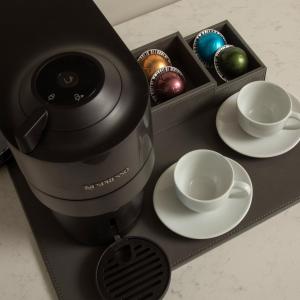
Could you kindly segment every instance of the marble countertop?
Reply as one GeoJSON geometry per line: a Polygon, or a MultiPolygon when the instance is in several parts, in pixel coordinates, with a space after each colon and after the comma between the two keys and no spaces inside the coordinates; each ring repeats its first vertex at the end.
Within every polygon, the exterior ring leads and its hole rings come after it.
{"type": "MultiPolygon", "coordinates": [[[[173,272],[171,284],[165,300],[189,299],[216,300],[246,300],[254,299],[291,300],[300,298],[299,272],[300,262],[300,205],[296,205],[228,242],[205,254],[173,272]]],[[[300,0],[251,0],[183,0],[169,6],[114,27],[130,49],[134,48],[178,30],[185,35],[226,19],[230,20],[268,67],[268,80],[278,83],[297,97],[300,97],[299,83],[300,79],[300,0]]],[[[19,202],[6,168],[0,168],[0,300],[30,300],[35,299],[52,300],[57,299],[29,226],[19,202]]]]}

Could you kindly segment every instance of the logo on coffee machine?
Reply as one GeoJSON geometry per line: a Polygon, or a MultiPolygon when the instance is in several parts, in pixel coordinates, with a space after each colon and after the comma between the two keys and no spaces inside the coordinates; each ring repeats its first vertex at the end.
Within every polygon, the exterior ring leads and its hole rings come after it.
{"type": "Polygon", "coordinates": [[[111,177],[106,179],[99,182],[94,183],[92,184],[88,184],[84,185],[84,190],[88,191],[92,191],[98,188],[102,188],[102,187],[106,186],[115,182],[122,177],[124,177],[129,172],[129,168],[126,168],[117,174],[111,177]]]}

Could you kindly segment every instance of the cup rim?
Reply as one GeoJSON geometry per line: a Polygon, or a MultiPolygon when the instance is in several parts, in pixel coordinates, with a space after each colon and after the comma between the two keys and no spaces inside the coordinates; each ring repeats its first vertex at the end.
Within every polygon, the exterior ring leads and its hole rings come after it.
{"type": "Polygon", "coordinates": [[[173,174],[173,178],[175,187],[182,195],[190,201],[192,202],[199,203],[212,203],[220,201],[230,190],[232,187],[234,183],[234,171],[232,166],[228,159],[228,158],[217,152],[212,150],[206,149],[198,149],[186,153],[177,161],[173,174]],[[232,177],[230,186],[228,187],[226,191],[217,197],[212,199],[198,199],[189,195],[188,194],[184,192],[179,188],[178,181],[177,179],[178,175],[176,175],[178,171],[178,164],[182,159],[191,154],[197,152],[211,152],[225,160],[228,164],[231,170],[232,177]]]}
{"type": "Polygon", "coordinates": [[[237,99],[237,108],[239,112],[244,118],[253,123],[257,125],[266,126],[266,127],[271,126],[277,125],[285,121],[289,116],[292,110],[292,103],[290,95],[281,87],[278,85],[271,82],[265,81],[255,81],[250,83],[249,83],[242,88],[239,93],[237,99]],[[287,96],[289,100],[290,105],[290,109],[288,113],[281,119],[275,122],[268,123],[255,120],[251,118],[242,111],[239,104],[242,100],[241,94],[246,91],[244,90],[251,85],[255,85],[256,84],[262,84],[272,86],[277,88],[284,92],[287,96]]]}

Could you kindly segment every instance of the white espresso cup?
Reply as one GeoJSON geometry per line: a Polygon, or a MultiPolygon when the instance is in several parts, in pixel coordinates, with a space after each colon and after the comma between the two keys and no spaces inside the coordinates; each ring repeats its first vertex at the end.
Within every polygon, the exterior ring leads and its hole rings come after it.
{"type": "Polygon", "coordinates": [[[174,179],[176,192],[179,199],[185,206],[194,211],[199,212],[214,210],[223,204],[228,198],[238,196],[241,198],[245,197],[250,194],[251,188],[248,183],[234,180],[234,171],[231,164],[227,158],[217,152],[209,150],[196,150],[186,154],[179,159],[175,168],[174,175],[174,179]]]}
{"type": "Polygon", "coordinates": [[[292,102],[288,93],[280,87],[272,83],[263,81],[255,81],[244,86],[239,93],[237,101],[237,112],[239,125],[245,132],[254,137],[261,138],[271,136],[279,132],[284,129],[294,130],[295,129],[300,129],[300,117],[300,113],[292,111],[292,102]],[[287,123],[290,118],[296,119],[299,123],[295,126],[291,126],[287,123]]]}

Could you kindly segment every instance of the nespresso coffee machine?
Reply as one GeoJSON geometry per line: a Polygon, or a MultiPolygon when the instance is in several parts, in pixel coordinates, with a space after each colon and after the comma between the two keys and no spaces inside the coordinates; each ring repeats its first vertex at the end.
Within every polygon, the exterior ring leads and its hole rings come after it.
{"type": "Polygon", "coordinates": [[[101,299],[158,299],[164,294],[170,280],[170,265],[164,251],[152,241],[139,237],[124,237],[138,219],[143,203],[143,190],[152,172],[154,164],[154,152],[152,142],[152,127],[148,85],[145,77],[134,57],[92,1],[84,0],[19,1],[15,0],[5,3],[1,16],[6,28],[0,29],[2,40],[1,49],[0,88],[2,95],[0,102],[0,127],[11,151],[32,192],[40,202],[51,210],[56,219],[73,238],[83,244],[108,246],[101,256],[97,266],[90,272],[96,272],[96,283],[101,299]],[[146,285],[141,291],[141,285],[130,285],[126,274],[134,274],[145,281],[146,285]]]}
{"type": "Polygon", "coordinates": [[[14,156],[32,191],[41,202],[53,211],[57,219],[69,233],[81,242],[91,244],[101,244],[111,242],[116,231],[120,234],[124,234],[132,227],[140,212],[142,204],[142,191],[153,169],[154,159],[148,86],[142,71],[128,49],[105,18],[91,1],[68,1],[52,0],[48,2],[42,1],[12,1],[6,4],[5,18],[8,30],[1,30],[2,39],[1,52],[2,59],[0,71],[1,77],[0,88],[2,95],[0,102],[0,126],[14,156]]]}

